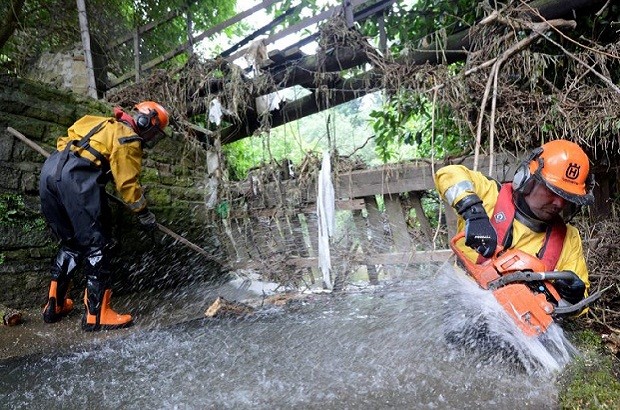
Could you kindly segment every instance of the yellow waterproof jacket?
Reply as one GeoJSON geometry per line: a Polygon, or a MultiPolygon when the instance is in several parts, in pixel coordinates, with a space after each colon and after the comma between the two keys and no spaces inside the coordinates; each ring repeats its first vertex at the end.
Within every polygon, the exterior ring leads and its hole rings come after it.
{"type": "MultiPolygon", "coordinates": [[[[142,146],[142,140],[132,128],[111,117],[103,117],[87,115],[75,122],[68,130],[68,135],[58,139],[57,144],[58,151],[62,151],[70,141],[79,140],[101,124],[101,129],[90,137],[89,143],[90,147],[102,155],[108,163],[117,191],[123,200],[133,212],[138,212],[146,207],[146,201],[139,180],[141,171],[143,151],[142,146]]],[[[71,150],[76,152],[82,157],[90,160],[98,166],[102,166],[101,161],[94,155],[86,149],[72,146],[71,150]]]]}
{"type": "MultiPolygon", "coordinates": [[[[442,198],[452,207],[467,195],[476,194],[482,201],[487,215],[491,217],[497,201],[499,192],[497,182],[490,179],[480,172],[472,171],[462,165],[449,165],[439,169],[435,176],[435,185],[442,198]]],[[[567,230],[558,262],[554,270],[567,270],[572,271],[585,283],[587,296],[590,285],[580,234],[574,226],[567,224],[567,230]]],[[[545,238],[545,232],[535,232],[522,223],[515,219],[513,223],[513,234],[512,247],[518,249],[535,256],[543,245],[545,238]]],[[[471,260],[476,260],[478,256],[474,249],[467,247],[462,240],[458,245],[471,260]]],[[[464,231],[465,222],[459,215],[457,225],[457,232],[464,231]]]]}

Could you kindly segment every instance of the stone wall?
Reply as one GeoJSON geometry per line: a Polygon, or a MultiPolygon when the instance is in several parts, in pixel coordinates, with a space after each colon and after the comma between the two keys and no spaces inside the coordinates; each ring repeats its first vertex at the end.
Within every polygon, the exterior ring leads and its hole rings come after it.
{"type": "Polygon", "coordinates": [[[40,81],[46,84],[50,84],[56,88],[63,88],[74,92],[81,95],[88,95],[88,73],[86,67],[84,53],[80,44],[78,44],[70,51],[54,53],[44,52],[33,66],[29,74],[29,78],[40,81]]]}
{"type": "MultiPolygon", "coordinates": [[[[0,76],[0,288],[0,303],[17,308],[31,307],[44,303],[49,282],[48,271],[51,258],[55,255],[57,245],[47,229],[41,216],[38,195],[38,177],[44,157],[14,137],[6,129],[9,125],[50,152],[54,149],[56,138],[65,134],[68,126],[85,114],[111,115],[111,107],[102,102],[55,89],[40,83],[20,79],[10,76],[0,76]]],[[[159,222],[207,250],[217,253],[207,220],[204,204],[204,180],[205,156],[203,151],[185,142],[181,135],[161,141],[155,149],[147,153],[141,180],[151,207],[159,222]]],[[[115,224],[114,270],[115,292],[141,291],[155,287],[172,286],[194,280],[201,280],[217,276],[219,267],[193,251],[158,232],[148,235],[139,230],[134,217],[120,206],[113,205],[115,224]]],[[[78,300],[83,287],[83,276],[78,274],[72,296],[78,300]]]]}

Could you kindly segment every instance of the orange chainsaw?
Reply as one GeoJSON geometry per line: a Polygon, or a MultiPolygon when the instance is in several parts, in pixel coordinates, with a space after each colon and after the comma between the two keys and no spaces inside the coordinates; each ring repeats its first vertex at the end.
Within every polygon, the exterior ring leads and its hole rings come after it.
{"type": "Polygon", "coordinates": [[[456,246],[457,242],[466,236],[463,231],[452,238],[450,245],[454,253],[469,275],[477,282],[479,286],[492,292],[499,303],[522,331],[529,336],[538,336],[545,333],[556,317],[577,314],[586,306],[599,298],[603,291],[599,291],[573,305],[561,298],[551,281],[558,279],[573,279],[578,277],[571,271],[559,271],[545,272],[545,266],[539,259],[518,249],[498,250],[493,257],[478,265],[472,261],[456,246]]]}

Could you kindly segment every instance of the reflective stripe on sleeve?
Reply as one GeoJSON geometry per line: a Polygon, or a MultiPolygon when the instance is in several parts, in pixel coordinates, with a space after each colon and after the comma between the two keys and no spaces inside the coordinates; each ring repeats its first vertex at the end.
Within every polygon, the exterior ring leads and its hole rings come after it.
{"type": "Polygon", "coordinates": [[[463,193],[468,192],[474,193],[474,187],[472,181],[466,180],[458,183],[450,187],[445,191],[444,196],[445,200],[451,205],[449,206],[454,206],[456,199],[460,197],[463,193]]]}
{"type": "Polygon", "coordinates": [[[146,206],[146,199],[144,195],[142,195],[139,199],[139,200],[135,202],[130,204],[128,203],[127,205],[130,210],[134,212],[136,212],[140,210],[146,206]]]}

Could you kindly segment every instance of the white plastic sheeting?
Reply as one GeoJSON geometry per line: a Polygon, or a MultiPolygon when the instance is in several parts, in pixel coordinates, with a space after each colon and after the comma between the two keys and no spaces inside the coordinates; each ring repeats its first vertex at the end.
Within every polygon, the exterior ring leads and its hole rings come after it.
{"type": "Polygon", "coordinates": [[[323,279],[323,286],[328,289],[332,289],[331,272],[330,239],[334,232],[335,218],[335,195],[331,175],[331,170],[330,155],[328,151],[324,151],[321,169],[319,175],[318,181],[317,204],[318,230],[318,266],[322,273],[323,279]]]}

